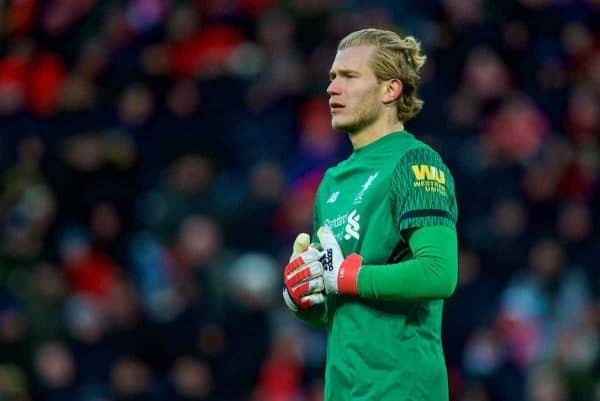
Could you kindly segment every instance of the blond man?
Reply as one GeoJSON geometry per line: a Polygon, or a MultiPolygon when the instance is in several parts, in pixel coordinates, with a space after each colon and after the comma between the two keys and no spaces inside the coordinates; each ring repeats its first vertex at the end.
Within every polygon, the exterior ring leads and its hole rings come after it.
{"type": "Polygon", "coordinates": [[[404,124],[421,110],[423,103],[418,97],[420,78],[419,72],[426,60],[415,38],[380,29],[364,29],[350,34],[341,40],[330,73],[328,92],[333,128],[347,133],[354,150],[346,160],[327,170],[318,189],[314,209],[314,228],[320,243],[311,246],[308,233],[299,234],[294,245],[294,252],[284,272],[284,301],[298,317],[315,325],[327,327],[329,331],[325,381],[325,401],[368,401],[443,401],[448,399],[448,381],[441,341],[442,301],[452,294],[456,285],[458,268],[456,224],[457,212],[453,178],[438,153],[406,131],[404,124]]]}

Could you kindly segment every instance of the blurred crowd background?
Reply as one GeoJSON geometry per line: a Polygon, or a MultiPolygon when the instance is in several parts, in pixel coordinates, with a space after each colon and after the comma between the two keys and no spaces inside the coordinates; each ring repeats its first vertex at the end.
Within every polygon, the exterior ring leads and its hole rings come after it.
{"type": "Polygon", "coordinates": [[[0,399],[54,401],[321,401],[326,333],[304,325],[286,312],[281,300],[281,271],[296,233],[311,229],[312,200],[323,171],[352,152],[345,135],[331,130],[325,87],[338,40],[352,30],[370,26],[385,27],[419,38],[427,55],[421,91],[426,107],[406,128],[440,152],[456,178],[459,207],[460,273],[458,288],[446,305],[443,331],[452,401],[600,401],[600,145],[600,2],[596,0],[374,0],[367,2],[355,0],[8,0],[0,3],[0,399]]]}

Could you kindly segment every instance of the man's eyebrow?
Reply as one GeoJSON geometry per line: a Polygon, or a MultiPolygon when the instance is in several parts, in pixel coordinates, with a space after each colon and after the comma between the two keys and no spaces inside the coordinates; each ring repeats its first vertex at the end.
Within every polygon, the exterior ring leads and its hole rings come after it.
{"type": "Polygon", "coordinates": [[[334,69],[330,70],[329,75],[330,76],[338,74],[344,76],[352,74],[360,74],[359,71],[351,69],[343,68],[339,68],[341,69],[334,69]]]}

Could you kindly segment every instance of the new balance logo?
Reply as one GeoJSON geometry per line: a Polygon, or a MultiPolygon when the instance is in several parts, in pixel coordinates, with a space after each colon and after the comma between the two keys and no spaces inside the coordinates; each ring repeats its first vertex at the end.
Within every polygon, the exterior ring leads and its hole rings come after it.
{"type": "Polygon", "coordinates": [[[359,224],[360,216],[355,209],[348,216],[348,220],[347,224],[345,228],[345,232],[344,239],[349,240],[352,238],[359,239],[359,232],[360,226],[359,224]]]}
{"type": "Polygon", "coordinates": [[[433,166],[426,165],[422,164],[423,165],[412,165],[412,170],[414,174],[416,179],[420,181],[423,180],[435,181],[441,184],[445,184],[446,181],[444,172],[433,166]]]}
{"type": "Polygon", "coordinates": [[[341,192],[337,191],[333,193],[332,193],[330,197],[329,198],[326,203],[328,203],[328,204],[336,202],[337,199],[340,193],[341,192]]]}

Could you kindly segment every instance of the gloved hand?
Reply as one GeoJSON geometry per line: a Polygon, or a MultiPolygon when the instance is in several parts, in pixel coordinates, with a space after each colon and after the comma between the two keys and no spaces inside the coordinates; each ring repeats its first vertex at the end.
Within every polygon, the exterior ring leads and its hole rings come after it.
{"type": "Polygon", "coordinates": [[[333,293],[335,294],[358,295],[358,273],[362,265],[362,257],[355,252],[345,257],[331,229],[326,226],[320,227],[317,234],[323,251],[321,259],[324,271],[323,275],[326,293],[329,294],[333,293]]]}
{"type": "Polygon", "coordinates": [[[288,308],[295,312],[310,308],[325,301],[323,274],[323,267],[319,259],[322,253],[310,244],[310,237],[307,233],[302,233],[297,236],[293,246],[293,252],[289,262],[284,269],[284,283],[283,298],[288,308]]]}

